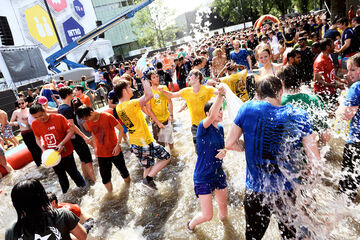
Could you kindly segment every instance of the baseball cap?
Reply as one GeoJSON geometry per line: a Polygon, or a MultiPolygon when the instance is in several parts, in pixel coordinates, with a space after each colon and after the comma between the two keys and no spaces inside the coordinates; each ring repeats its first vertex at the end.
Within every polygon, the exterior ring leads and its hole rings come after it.
{"type": "Polygon", "coordinates": [[[46,97],[44,96],[42,96],[38,98],[37,103],[43,105],[45,105],[48,101],[46,97]]]}

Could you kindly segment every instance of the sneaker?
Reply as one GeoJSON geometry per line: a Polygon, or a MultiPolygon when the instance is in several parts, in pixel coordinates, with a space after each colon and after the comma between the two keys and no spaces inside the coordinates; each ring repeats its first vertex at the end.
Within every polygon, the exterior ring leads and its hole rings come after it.
{"type": "Polygon", "coordinates": [[[186,228],[189,233],[194,233],[194,229],[191,229],[190,226],[190,221],[192,220],[189,220],[186,225],[186,228]]]}
{"type": "Polygon", "coordinates": [[[145,178],[144,178],[142,183],[149,188],[154,190],[158,190],[157,189],[156,185],[153,180],[151,181],[149,181],[145,178]]]}

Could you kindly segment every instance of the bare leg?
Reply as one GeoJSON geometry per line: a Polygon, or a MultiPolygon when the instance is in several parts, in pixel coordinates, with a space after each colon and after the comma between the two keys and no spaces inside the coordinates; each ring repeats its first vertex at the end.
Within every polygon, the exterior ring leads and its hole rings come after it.
{"type": "Polygon", "coordinates": [[[204,195],[199,195],[199,197],[201,208],[201,213],[198,213],[190,222],[189,227],[192,229],[196,228],[194,227],[204,222],[209,221],[212,219],[213,215],[212,196],[212,194],[206,194],[204,195]]]}
{"type": "Polygon", "coordinates": [[[14,138],[8,139],[15,145],[13,146],[18,146],[19,144],[18,139],[17,141],[16,137],[12,137],[14,138]]]}
{"type": "Polygon", "coordinates": [[[153,177],[161,170],[170,162],[171,158],[167,159],[169,160],[163,160],[159,161],[152,167],[150,172],[144,177],[148,176],[153,177]]]}
{"type": "Polygon", "coordinates": [[[169,144],[170,151],[171,150],[175,149],[174,148],[174,144],[169,144]]]}
{"type": "Polygon", "coordinates": [[[226,219],[227,217],[227,188],[223,189],[216,189],[215,192],[216,200],[218,204],[219,212],[219,219],[222,221],[226,219]]]}
{"type": "Polygon", "coordinates": [[[87,163],[83,163],[82,161],[81,165],[83,173],[85,179],[89,178],[91,181],[95,182],[96,180],[95,172],[94,171],[93,164],[91,162],[87,163]]]}
{"type": "Polygon", "coordinates": [[[111,180],[110,182],[109,182],[103,185],[106,187],[106,188],[108,192],[112,192],[113,188],[111,180]]]}
{"type": "Polygon", "coordinates": [[[147,178],[145,177],[148,176],[152,168],[152,167],[148,168],[143,168],[144,170],[143,174],[143,178],[147,178]]]}
{"type": "Polygon", "coordinates": [[[3,155],[0,155],[0,163],[7,171],[9,174],[12,170],[13,172],[13,168],[7,163],[6,158],[3,152],[3,155]]]}

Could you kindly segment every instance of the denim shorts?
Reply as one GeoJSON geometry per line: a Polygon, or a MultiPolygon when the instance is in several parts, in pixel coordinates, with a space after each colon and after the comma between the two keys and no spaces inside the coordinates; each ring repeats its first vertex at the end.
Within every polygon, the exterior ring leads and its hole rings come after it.
{"type": "Polygon", "coordinates": [[[208,183],[194,183],[194,189],[196,196],[201,195],[211,194],[215,189],[225,189],[227,186],[226,179],[226,175],[224,174],[217,176],[214,182],[208,183]]]}

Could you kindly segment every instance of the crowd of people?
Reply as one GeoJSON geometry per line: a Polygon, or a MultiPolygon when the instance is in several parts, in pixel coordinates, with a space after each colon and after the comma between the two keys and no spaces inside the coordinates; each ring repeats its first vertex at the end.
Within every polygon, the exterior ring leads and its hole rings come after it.
{"type": "MultiPolygon", "coordinates": [[[[228,151],[245,152],[246,164],[246,186],[244,198],[244,206],[246,222],[246,239],[261,239],[265,233],[273,213],[277,218],[283,239],[297,239],[301,234],[286,206],[296,202],[296,183],[306,184],[306,179],[317,178],[324,163],[319,154],[319,144],[326,144],[331,136],[329,119],[351,120],[349,137],[345,146],[342,167],[342,177],[339,183],[339,193],[344,194],[350,202],[356,199],[360,178],[359,172],[360,146],[360,117],[358,109],[360,102],[360,9],[350,18],[340,18],[329,22],[325,15],[307,15],[286,19],[277,23],[267,23],[258,29],[249,28],[230,33],[216,35],[179,48],[174,51],[166,51],[147,58],[147,71],[141,71],[136,60],[98,70],[95,75],[95,84],[108,90],[108,111],[97,112],[85,96],[84,91],[93,91],[82,77],[80,85],[75,85],[72,80],[50,83],[44,86],[41,94],[36,98],[30,89],[27,97],[21,96],[17,100],[18,108],[12,115],[10,122],[0,121],[6,140],[13,139],[6,132],[5,126],[18,126],[37,166],[41,166],[41,153],[47,149],[55,149],[61,153],[61,161],[54,169],[64,194],[70,187],[66,172],[79,188],[97,181],[94,171],[92,147],[97,158],[101,180],[108,192],[114,191],[111,181],[112,164],[117,168],[126,184],[132,182],[120,144],[123,140],[128,142],[143,171],[143,185],[156,191],[156,175],[170,162],[175,148],[173,134],[174,111],[188,109],[191,121],[191,131],[193,143],[181,143],[195,149],[197,160],[194,172],[194,191],[200,202],[201,211],[185,224],[188,232],[194,232],[199,224],[213,218],[212,193],[215,195],[219,209],[219,220],[227,219],[227,201],[228,195],[226,177],[222,164],[228,151]],[[242,102],[226,137],[222,124],[224,103],[228,94],[235,94],[242,102]],[[74,149],[78,155],[81,163],[82,174],[78,171],[73,154],[74,149]],[[184,99],[180,109],[174,109],[172,98],[184,99]],[[151,119],[151,132],[146,119],[151,119]]],[[[6,240],[55,234],[55,229],[69,240],[69,232],[79,239],[86,239],[86,231],[79,221],[79,217],[57,209],[57,198],[53,204],[37,180],[26,180],[15,185],[11,197],[18,214],[18,221],[6,234],[6,240]],[[26,204],[22,200],[25,196],[30,199],[26,204]]],[[[82,221],[93,224],[91,217],[82,221]]]]}

